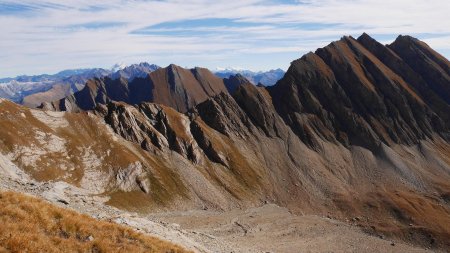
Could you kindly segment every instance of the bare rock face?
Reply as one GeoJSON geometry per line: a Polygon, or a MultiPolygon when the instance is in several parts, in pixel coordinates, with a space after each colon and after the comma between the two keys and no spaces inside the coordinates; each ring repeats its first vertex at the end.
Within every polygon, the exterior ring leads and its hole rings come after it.
{"type": "Polygon", "coordinates": [[[226,91],[223,80],[215,76],[208,69],[198,68],[188,70],[172,64],[166,68],[161,68],[150,73],[147,77],[134,79],[130,82],[124,78],[113,79],[109,77],[99,78],[93,79],[88,81],[84,89],[72,95],[58,101],[50,103],[44,103],[41,107],[47,109],[52,109],[58,111],[79,111],[92,110],[99,104],[106,104],[113,101],[121,101],[130,104],[139,104],[143,102],[152,102],[172,107],[181,112],[186,112],[199,103],[204,101],[209,97],[226,91]]]}
{"type": "Polygon", "coordinates": [[[237,75],[231,75],[230,77],[226,78],[224,78],[224,83],[229,93],[232,94],[238,89],[238,87],[242,85],[243,84],[251,84],[250,81],[240,74],[235,74],[237,75]]]}
{"type": "Polygon", "coordinates": [[[268,137],[278,137],[286,140],[287,133],[285,129],[285,125],[283,124],[272,103],[272,99],[267,90],[263,87],[257,87],[248,83],[238,87],[233,96],[237,103],[251,120],[255,126],[261,129],[268,137]]]}
{"type": "MultiPolygon", "coordinates": [[[[149,77],[153,84],[152,99],[140,98],[135,99],[134,102],[145,101],[157,103],[169,106],[181,112],[186,112],[197,104],[202,102],[211,96],[218,94],[221,92],[226,92],[226,89],[221,79],[213,75],[209,70],[201,68],[197,68],[190,70],[184,69],[173,64],[168,67],[159,71],[152,72],[149,77]]],[[[135,94],[149,94],[149,92],[136,90],[135,94]]],[[[137,85],[137,87],[144,87],[142,85],[137,85]]]]}
{"type": "Polygon", "coordinates": [[[433,91],[449,104],[450,102],[450,89],[449,85],[450,75],[450,62],[444,57],[440,55],[423,42],[422,42],[417,39],[410,36],[400,36],[388,47],[392,50],[400,57],[416,72],[423,77],[429,88],[433,91]]]}
{"type": "Polygon", "coordinates": [[[146,176],[146,172],[144,166],[139,162],[135,162],[137,163],[130,164],[128,167],[118,170],[116,174],[116,183],[119,189],[125,192],[129,192],[135,190],[137,184],[142,192],[149,193],[150,191],[150,182],[146,176]]]}
{"type": "Polygon", "coordinates": [[[98,107],[97,112],[103,116],[106,123],[110,125],[114,131],[125,139],[139,144],[143,149],[154,153],[157,151],[174,151],[193,162],[200,162],[198,145],[194,142],[194,138],[190,133],[190,121],[188,117],[175,111],[170,108],[156,104],[144,103],[136,107],[120,102],[113,102],[104,107],[98,107]]]}
{"type": "MultiPolygon", "coordinates": [[[[429,55],[434,55],[438,54],[427,46],[413,38],[401,36],[392,44],[387,46],[387,47],[381,44],[365,33],[358,38],[358,42],[360,43],[375,56],[383,62],[388,67],[401,77],[407,83],[420,95],[427,104],[436,114],[432,119],[433,127],[438,129],[443,127],[444,122],[450,122],[449,113],[450,107],[449,102],[446,97],[448,93],[448,76],[447,79],[447,84],[442,85],[441,91],[435,84],[439,84],[439,80],[433,80],[433,78],[427,77],[428,73],[421,68],[413,65],[423,61],[414,60],[410,63],[413,52],[396,52],[401,49],[394,50],[394,48],[402,47],[406,48],[410,47],[406,44],[411,44],[411,48],[415,43],[422,47],[422,50],[427,50],[429,55]],[[403,46],[399,45],[403,42],[403,46]]],[[[443,68],[438,67],[443,71],[445,68],[448,71],[450,65],[446,59],[441,56],[436,56],[437,60],[441,60],[443,68]],[[444,61],[447,61],[447,67],[445,67],[444,61]]],[[[439,66],[439,64],[433,62],[430,58],[428,67],[433,66],[439,66]]]]}
{"type": "Polygon", "coordinates": [[[245,136],[252,131],[253,126],[250,121],[249,117],[245,114],[233,98],[228,93],[222,93],[200,104],[195,108],[197,113],[199,114],[204,122],[212,128],[227,136],[245,136]]]}
{"type": "MultiPolygon", "coordinates": [[[[443,87],[438,90],[445,94],[444,87],[449,87],[450,79],[443,69],[449,65],[433,51],[428,54],[442,61],[432,64],[428,59],[421,62],[429,67],[436,65],[440,71],[439,78],[435,81],[413,70],[414,66],[408,65],[408,56],[404,60],[389,48],[398,48],[399,39],[388,48],[374,41],[367,35],[362,35],[358,41],[350,37],[346,37],[325,47],[294,61],[283,79],[270,89],[276,109],[286,122],[303,141],[311,145],[309,132],[313,131],[325,139],[331,141],[337,140],[345,145],[360,145],[376,151],[381,142],[389,144],[398,143],[413,144],[424,138],[430,138],[433,132],[437,132],[444,136],[448,134],[449,126],[448,118],[450,113],[445,97],[438,98],[437,93],[426,92],[427,88],[422,87],[427,84],[422,80],[429,80],[433,83],[441,83],[443,87]]],[[[408,39],[405,43],[418,48],[416,40],[408,39]]]]}
{"type": "Polygon", "coordinates": [[[190,126],[192,135],[201,150],[210,161],[221,164],[227,167],[229,166],[226,160],[226,157],[219,151],[217,149],[214,145],[213,142],[205,132],[205,130],[198,121],[193,121],[190,126]]]}

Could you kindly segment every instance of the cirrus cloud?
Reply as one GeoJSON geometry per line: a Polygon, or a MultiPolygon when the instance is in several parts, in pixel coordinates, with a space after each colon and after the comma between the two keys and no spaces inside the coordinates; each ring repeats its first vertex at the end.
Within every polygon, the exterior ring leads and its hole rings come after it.
{"type": "Polygon", "coordinates": [[[54,72],[67,68],[90,67],[108,67],[117,62],[133,63],[147,61],[162,65],[174,63],[184,66],[198,65],[213,68],[220,66],[244,66],[251,69],[287,68],[290,62],[307,52],[323,46],[345,35],[357,36],[365,31],[383,43],[389,43],[399,34],[409,34],[424,40],[448,58],[450,54],[450,20],[447,16],[450,11],[450,2],[441,0],[422,1],[414,0],[383,1],[365,0],[328,0],[306,1],[260,0],[226,1],[192,0],[188,1],[172,0],[163,1],[129,0],[105,0],[100,3],[84,0],[67,0],[63,2],[54,0],[29,1],[0,1],[0,31],[2,35],[0,42],[0,76],[54,72]]]}

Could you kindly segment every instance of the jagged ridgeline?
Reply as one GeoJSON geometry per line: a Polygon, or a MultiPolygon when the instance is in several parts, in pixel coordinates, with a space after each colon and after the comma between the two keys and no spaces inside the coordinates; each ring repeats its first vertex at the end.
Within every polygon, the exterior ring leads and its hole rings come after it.
{"type": "Polygon", "coordinates": [[[181,112],[185,112],[194,106],[212,96],[226,91],[223,80],[213,74],[209,70],[202,68],[197,68],[188,70],[172,64],[166,68],[161,68],[156,70],[144,77],[140,78],[138,77],[130,81],[121,77],[116,79],[109,77],[98,78],[88,81],[84,89],[72,95],[52,103],[44,103],[43,108],[48,109],[68,111],[93,110],[97,104],[106,104],[112,101],[121,101],[131,104],[138,104],[144,102],[151,102],[166,105],[172,107],[181,112]]]}
{"type": "Polygon", "coordinates": [[[328,214],[341,219],[358,216],[367,217],[359,223],[368,232],[384,233],[427,246],[448,248],[450,232],[450,62],[424,43],[409,36],[399,36],[392,44],[385,46],[364,34],[357,39],[346,37],[293,62],[283,78],[271,87],[254,86],[241,76],[220,79],[202,67],[189,70],[173,65],[153,71],[145,77],[138,77],[130,81],[124,79],[98,78],[88,81],[84,89],[67,98],[41,105],[45,111],[31,110],[6,102],[0,104],[9,117],[1,117],[2,125],[14,130],[3,131],[6,152],[14,155],[16,164],[23,167],[34,177],[68,181],[110,197],[109,204],[132,210],[205,208],[220,209],[256,206],[269,200],[298,213],[328,214]],[[45,150],[37,161],[27,156],[29,150],[19,149],[15,143],[34,149],[46,149],[40,143],[42,138],[54,140],[61,149],[45,150]],[[40,162],[39,171],[29,163],[39,162],[44,158],[50,163],[64,160],[66,171],[40,162]],[[22,128],[19,124],[27,124],[43,133],[39,136],[22,128]]]}

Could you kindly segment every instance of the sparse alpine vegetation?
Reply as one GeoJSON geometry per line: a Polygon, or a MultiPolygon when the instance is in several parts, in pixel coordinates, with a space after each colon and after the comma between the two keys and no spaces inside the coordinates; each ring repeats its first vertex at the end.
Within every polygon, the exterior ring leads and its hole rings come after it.
{"type": "Polygon", "coordinates": [[[171,243],[152,237],[141,234],[123,226],[104,221],[99,221],[84,215],[52,205],[36,198],[13,192],[0,192],[0,252],[106,252],[143,252],[166,253],[179,253],[190,252],[171,243]]]}

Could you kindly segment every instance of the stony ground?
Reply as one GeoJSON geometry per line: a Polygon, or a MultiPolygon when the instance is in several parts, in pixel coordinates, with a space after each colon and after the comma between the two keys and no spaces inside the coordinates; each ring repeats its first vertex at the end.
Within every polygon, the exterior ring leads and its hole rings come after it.
{"type": "Polygon", "coordinates": [[[291,214],[287,209],[271,204],[267,204],[261,207],[244,210],[235,210],[226,212],[204,211],[198,211],[159,213],[151,214],[146,216],[122,211],[104,204],[107,199],[93,195],[85,190],[72,186],[63,182],[37,182],[24,176],[10,175],[0,175],[0,190],[8,190],[26,193],[40,197],[64,207],[88,214],[98,219],[110,220],[133,227],[137,230],[181,245],[197,252],[325,252],[398,252],[430,252],[425,249],[415,248],[406,244],[365,234],[356,226],[324,217],[312,216],[299,216],[291,214]]]}
{"type": "Polygon", "coordinates": [[[244,210],[236,210],[228,212],[194,211],[190,212],[155,214],[148,216],[150,220],[167,222],[169,224],[178,224],[183,230],[190,231],[195,240],[203,243],[213,252],[292,252],[415,252],[427,252],[427,250],[413,247],[405,244],[368,235],[362,232],[358,227],[331,219],[311,215],[297,216],[290,213],[287,209],[272,204],[268,204],[261,207],[244,210]],[[228,251],[216,246],[215,240],[222,240],[232,248],[228,251]]]}

